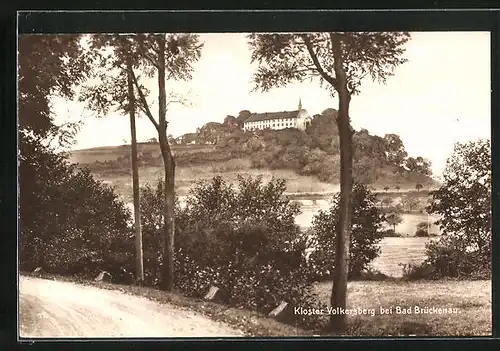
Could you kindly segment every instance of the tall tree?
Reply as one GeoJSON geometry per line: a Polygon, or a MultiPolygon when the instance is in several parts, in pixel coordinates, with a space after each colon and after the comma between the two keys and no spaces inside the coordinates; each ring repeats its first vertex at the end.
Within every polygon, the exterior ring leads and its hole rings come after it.
{"type": "Polygon", "coordinates": [[[440,227],[444,235],[452,240],[465,250],[467,246],[471,247],[485,260],[491,262],[491,222],[492,218],[491,201],[492,181],[491,176],[492,172],[491,165],[491,140],[479,139],[480,140],[463,143],[456,143],[452,154],[448,159],[443,173],[444,183],[438,190],[432,192],[432,200],[426,211],[431,214],[438,214],[441,218],[436,222],[440,227]]]}
{"type": "Polygon", "coordinates": [[[421,157],[419,156],[415,158],[411,157],[408,157],[405,161],[405,166],[409,171],[418,173],[423,175],[430,176],[432,175],[431,166],[431,161],[421,157]]]}
{"type": "Polygon", "coordinates": [[[45,141],[56,139],[62,146],[66,146],[73,138],[78,128],[78,123],[68,123],[56,126],[51,108],[51,99],[58,96],[69,99],[74,97],[74,87],[86,79],[90,70],[90,63],[86,55],[83,55],[84,49],[82,45],[82,35],[32,35],[24,34],[19,36],[18,43],[18,109],[19,127],[21,134],[20,142],[24,142],[27,137],[45,141]]]}
{"type": "Polygon", "coordinates": [[[403,143],[399,135],[395,134],[385,134],[384,139],[385,149],[387,157],[387,162],[398,167],[402,166],[405,160],[408,155],[406,151],[403,143]]]}
{"type": "Polygon", "coordinates": [[[153,116],[143,88],[139,83],[139,79],[132,69],[132,77],[139,94],[139,99],[142,109],[157,131],[160,148],[164,166],[165,185],[164,200],[164,232],[163,261],[160,288],[171,292],[174,282],[174,246],[175,224],[174,206],[175,192],[175,162],[167,135],[168,123],[166,117],[169,105],[176,103],[187,104],[188,102],[186,98],[174,93],[167,95],[166,80],[188,80],[192,78],[193,64],[199,60],[203,45],[199,40],[199,36],[191,34],[139,34],[134,37],[138,48],[135,54],[142,58],[146,68],[151,70],[157,78],[158,86],[158,114],[157,119],[153,116]]]}
{"type": "MultiPolygon", "coordinates": [[[[321,85],[326,84],[332,95],[338,95],[338,114],[336,118],[339,134],[341,163],[340,178],[341,185],[339,208],[338,235],[331,237],[336,239],[335,272],[331,300],[332,307],[346,308],[347,278],[352,211],[353,163],[353,151],[352,138],[354,133],[349,116],[349,107],[352,96],[359,93],[362,79],[369,75],[374,80],[385,82],[387,77],[393,75],[395,67],[404,63],[405,59],[401,57],[405,50],[404,45],[409,39],[409,34],[402,32],[364,32],[360,33],[344,32],[329,32],[331,33],[249,34],[249,42],[252,52],[251,59],[260,65],[254,77],[257,90],[267,91],[276,87],[282,87],[293,82],[301,82],[310,78],[318,77],[321,85]]],[[[342,314],[330,316],[330,326],[333,331],[342,332],[346,326],[346,317],[342,314]]]]}
{"type": "Polygon", "coordinates": [[[138,107],[136,101],[136,94],[132,75],[134,66],[138,66],[140,63],[133,54],[133,42],[130,37],[115,35],[93,35],[91,45],[93,57],[101,68],[96,74],[97,82],[92,85],[88,85],[83,88],[79,100],[87,102],[88,106],[100,116],[107,115],[111,107],[124,114],[129,113],[131,137],[131,159],[133,186],[134,220],[136,255],[136,281],[140,284],[144,282],[144,270],[143,255],[142,232],[140,212],[139,177],[138,167],[137,146],[135,117],[138,107]]]}

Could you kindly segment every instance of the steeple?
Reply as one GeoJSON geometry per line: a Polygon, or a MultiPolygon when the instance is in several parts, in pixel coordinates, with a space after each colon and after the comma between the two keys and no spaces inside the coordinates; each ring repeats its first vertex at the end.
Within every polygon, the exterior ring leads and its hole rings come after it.
{"type": "Polygon", "coordinates": [[[302,108],[301,98],[299,98],[298,109],[299,111],[303,109],[302,108]]]}

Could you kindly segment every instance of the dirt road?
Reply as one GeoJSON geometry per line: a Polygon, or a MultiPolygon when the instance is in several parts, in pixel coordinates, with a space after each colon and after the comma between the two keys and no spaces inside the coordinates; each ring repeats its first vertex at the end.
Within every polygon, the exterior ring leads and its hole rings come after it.
{"type": "Polygon", "coordinates": [[[45,337],[180,337],[210,337],[243,336],[242,332],[224,324],[211,320],[200,314],[171,305],[157,303],[147,299],[122,293],[118,291],[105,290],[89,286],[83,286],[67,282],[54,281],[29,277],[20,277],[20,336],[28,338],[45,337]]]}

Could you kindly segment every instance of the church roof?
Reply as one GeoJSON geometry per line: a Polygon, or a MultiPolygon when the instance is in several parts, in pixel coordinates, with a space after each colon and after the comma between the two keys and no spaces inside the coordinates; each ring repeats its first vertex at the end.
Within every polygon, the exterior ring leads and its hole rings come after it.
{"type": "Polygon", "coordinates": [[[244,121],[245,123],[250,122],[254,122],[268,120],[284,119],[297,118],[299,112],[300,111],[297,110],[293,111],[274,112],[266,113],[255,113],[251,115],[244,121]]]}

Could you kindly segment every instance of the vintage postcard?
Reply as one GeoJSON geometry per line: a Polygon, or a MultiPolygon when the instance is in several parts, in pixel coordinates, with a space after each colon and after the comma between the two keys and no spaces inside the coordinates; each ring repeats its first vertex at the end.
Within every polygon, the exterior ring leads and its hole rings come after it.
{"type": "Polygon", "coordinates": [[[491,336],[491,171],[490,32],[281,32],[271,33],[250,32],[238,33],[18,34],[18,95],[20,196],[19,239],[19,337],[24,338],[324,336],[491,336]]]}

